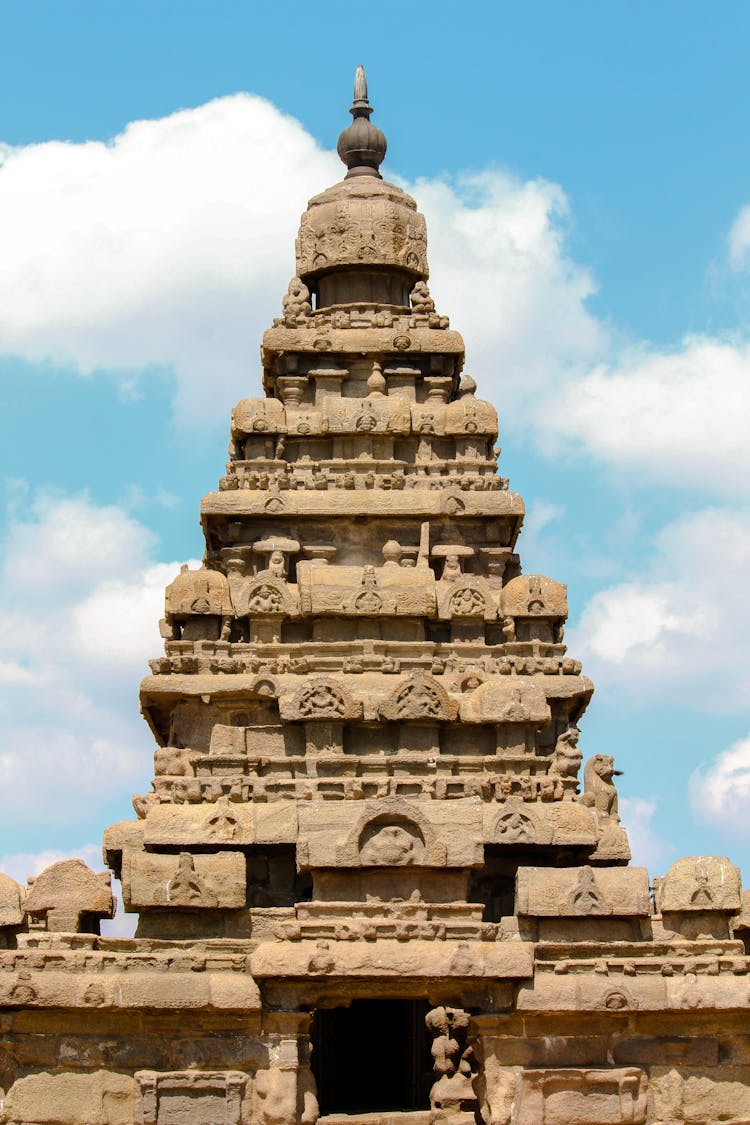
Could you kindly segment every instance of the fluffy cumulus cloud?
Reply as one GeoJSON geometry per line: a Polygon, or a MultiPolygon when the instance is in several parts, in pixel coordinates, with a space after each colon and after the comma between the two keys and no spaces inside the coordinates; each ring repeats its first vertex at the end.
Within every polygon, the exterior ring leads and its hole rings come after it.
{"type": "MultiPolygon", "coordinates": [[[[293,246],[298,217],[309,196],[341,178],[342,167],[334,153],[323,151],[299,124],[259,97],[237,94],[159,120],[134,122],[110,143],[45,143],[0,153],[0,352],[68,365],[85,374],[102,367],[132,373],[148,368],[170,368],[177,377],[178,407],[184,421],[224,415],[227,403],[256,386],[258,337],[276,313],[294,267],[293,246]]],[[[409,183],[429,221],[431,263],[438,301],[471,343],[470,364],[490,392],[508,399],[546,383],[574,360],[591,358],[601,343],[601,329],[584,307],[593,285],[588,273],[567,259],[563,240],[568,203],[560,187],[541,181],[524,183],[497,171],[451,181],[409,183]]]]}
{"type": "Polygon", "coordinates": [[[745,654],[750,618],[746,581],[750,565],[750,512],[717,508],[683,515],[665,527],[656,537],[653,555],[643,572],[596,593],[585,608],[576,629],[571,631],[571,649],[587,661],[587,668],[601,689],[629,689],[646,703],[667,687],[676,688],[696,706],[724,710],[746,706],[750,698],[750,681],[745,654]]]}
{"type": "Polygon", "coordinates": [[[205,410],[216,411],[257,383],[258,340],[294,271],[293,247],[297,218],[308,197],[338,176],[339,162],[333,154],[322,151],[300,125],[260,98],[237,94],[159,120],[134,122],[110,143],[44,143],[6,151],[0,174],[0,352],[71,365],[86,374],[100,367],[132,372],[157,365],[174,370],[178,381],[178,405],[183,415],[198,419],[205,410]]]}
{"type": "Polygon", "coordinates": [[[3,732],[0,761],[5,792],[15,795],[4,811],[4,830],[23,828],[31,810],[46,825],[86,824],[88,831],[97,831],[97,806],[146,786],[150,776],[152,740],[137,712],[137,684],[146,670],[146,658],[161,651],[157,623],[162,612],[164,586],[178,571],[178,565],[154,562],[152,535],[121,507],[93,505],[85,496],[73,497],[47,493],[37,496],[22,515],[12,515],[0,565],[0,722],[3,732]]]}
{"type": "Polygon", "coordinates": [[[566,253],[565,228],[569,210],[567,198],[559,186],[542,180],[522,182],[497,170],[476,175],[460,177],[451,182],[420,181],[406,187],[413,192],[427,219],[433,296],[467,340],[467,368],[478,377],[482,393],[508,408],[533,398],[599,355],[607,339],[601,324],[586,310],[586,300],[595,289],[589,272],[572,261],[566,253]]]}
{"type": "Polygon", "coordinates": [[[750,734],[730,746],[710,762],[695,771],[690,778],[690,797],[694,811],[699,818],[730,833],[738,834],[746,839],[750,838],[750,823],[747,812],[750,801],[750,734]]]}
{"type": "Polygon", "coordinates": [[[642,348],[626,353],[615,367],[598,366],[570,382],[538,412],[539,427],[553,431],[561,441],[576,443],[599,460],[623,470],[639,481],[655,481],[708,491],[725,496],[747,496],[750,489],[750,443],[746,440],[750,424],[750,344],[725,342],[708,338],[691,338],[675,351],[662,353],[642,348]]]}
{"type": "MultiPolygon", "coordinates": [[[[322,149],[300,124],[259,97],[235,94],[158,120],[134,122],[109,143],[46,143],[0,151],[0,353],[66,365],[85,374],[104,368],[142,377],[150,369],[167,369],[176,375],[178,413],[185,422],[224,418],[228,402],[258,387],[257,347],[294,269],[293,246],[298,217],[308,197],[340,178],[342,169],[336,155],[322,149]]],[[[743,343],[697,338],[663,354],[648,346],[622,351],[585,305],[595,286],[590,273],[570,258],[565,241],[569,204],[560,186],[542,180],[522,181],[496,169],[475,174],[406,184],[428,219],[434,297],[468,341],[468,368],[478,377],[483,392],[501,404],[516,428],[526,420],[541,434],[649,480],[741,492],[750,478],[745,430],[749,422],[750,348],[743,343]]],[[[739,213],[729,238],[733,263],[742,263],[750,237],[750,208],[739,213]]]]}

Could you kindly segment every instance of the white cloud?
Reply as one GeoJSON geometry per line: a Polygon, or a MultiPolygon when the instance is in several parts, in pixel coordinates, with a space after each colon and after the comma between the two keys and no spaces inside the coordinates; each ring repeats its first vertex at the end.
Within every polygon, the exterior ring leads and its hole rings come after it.
{"type": "Polygon", "coordinates": [[[578,364],[593,362],[605,346],[608,338],[601,324],[586,310],[585,301],[596,289],[590,273],[566,256],[565,227],[569,209],[566,196],[559,186],[542,180],[523,182],[501,171],[488,171],[449,182],[421,180],[406,186],[414,194],[427,219],[432,291],[440,311],[446,312],[467,341],[467,367],[480,381],[480,392],[508,409],[550,388],[578,364]]]}
{"type": "Polygon", "coordinates": [[[165,586],[175,578],[175,563],[151,565],[137,573],[134,581],[121,580],[101,582],[72,609],[72,643],[83,660],[105,660],[130,664],[143,660],[145,654],[154,655],[161,646],[155,624],[163,614],[165,586]]]}
{"type": "Polygon", "coordinates": [[[729,496],[747,495],[750,488],[750,443],[746,440],[750,427],[750,343],[734,344],[708,338],[689,338],[680,349],[666,354],[644,348],[624,354],[615,368],[599,367],[564,386],[559,394],[536,408],[539,428],[555,433],[561,442],[576,442],[596,458],[628,471],[637,481],[662,481],[679,486],[720,492],[729,496]]]}
{"type": "Polygon", "coordinates": [[[628,688],[641,702],[649,702],[666,689],[676,691],[689,707],[727,709],[746,705],[750,697],[750,680],[745,653],[750,617],[745,585],[750,567],[750,514],[747,510],[709,509],[681,516],[656,535],[654,553],[640,575],[596,593],[585,608],[577,626],[570,633],[570,649],[585,660],[587,669],[602,690],[628,688]]]}
{"type": "MultiPolygon", "coordinates": [[[[257,340],[280,308],[281,297],[294,270],[293,244],[300,214],[310,196],[343,177],[337,156],[322,150],[298,123],[259,97],[237,94],[159,120],[134,122],[109,144],[51,142],[7,151],[0,173],[0,351],[37,361],[49,359],[87,373],[103,367],[133,373],[152,366],[173,368],[178,379],[178,407],[183,417],[200,422],[225,416],[228,403],[257,387],[257,340]]],[[[559,186],[542,181],[522,182],[498,171],[447,181],[423,181],[411,186],[428,218],[430,254],[437,299],[469,341],[471,367],[504,402],[546,384],[573,360],[590,360],[602,343],[602,329],[583,304],[593,287],[589,274],[566,258],[564,241],[567,201],[559,186]]]]}
{"type": "Polygon", "coordinates": [[[746,269],[750,264],[750,205],[745,205],[739,212],[733,223],[728,236],[729,254],[730,265],[736,270],[746,269]]]}
{"type": "Polygon", "coordinates": [[[117,506],[94,506],[84,497],[70,497],[47,490],[40,493],[29,506],[31,518],[12,516],[9,522],[6,546],[2,567],[3,581],[25,594],[27,601],[56,600],[67,590],[89,588],[92,582],[131,572],[143,566],[154,544],[153,534],[117,506]]]}
{"type": "Polygon", "coordinates": [[[744,837],[750,837],[750,821],[747,816],[750,803],[750,734],[730,746],[708,764],[694,771],[690,778],[689,787],[691,803],[697,816],[717,827],[738,833],[744,837]]]}
{"type": "Polygon", "coordinates": [[[300,125],[261,98],[237,94],[159,120],[134,122],[109,144],[49,142],[8,151],[0,172],[0,351],[38,361],[50,359],[87,373],[102,367],[133,372],[154,365],[175,367],[181,412],[197,420],[256,385],[258,337],[276,312],[293,269],[293,244],[298,216],[310,195],[339,177],[341,166],[334,154],[322,151],[300,125]]]}
{"type": "Polygon", "coordinates": [[[31,815],[45,825],[87,824],[87,831],[100,831],[105,825],[96,822],[97,807],[149,788],[153,739],[138,712],[137,692],[139,679],[148,671],[146,660],[163,651],[157,623],[163,612],[164,587],[178,571],[179,563],[153,563],[153,535],[117,506],[96,506],[85,498],[45,494],[33,499],[25,516],[14,515],[0,568],[0,681],[6,689],[0,696],[0,764],[5,792],[14,794],[4,809],[4,831],[21,828],[31,815]]]}
{"type": "MultiPolygon", "coordinates": [[[[50,359],[88,374],[99,368],[118,369],[132,379],[152,367],[175,371],[179,414],[195,424],[224,420],[231,401],[258,388],[257,347],[293,271],[293,240],[306,199],[342,176],[342,165],[294,120],[260,97],[235,94],[158,120],[134,122],[108,144],[52,142],[6,150],[0,161],[0,350],[33,361],[50,359]]],[[[607,329],[585,306],[596,285],[588,270],[571,260],[564,242],[570,204],[560,186],[542,180],[522,181],[498,169],[470,175],[405,183],[427,216],[433,296],[467,340],[467,368],[478,377],[481,391],[512,416],[512,426],[533,425],[545,440],[622,468],[640,481],[745,493],[750,476],[750,445],[744,438],[750,422],[750,344],[694,336],[671,351],[618,347],[607,329]]],[[[750,208],[744,208],[729,234],[732,259],[739,264],[750,241],[750,208]]]]}

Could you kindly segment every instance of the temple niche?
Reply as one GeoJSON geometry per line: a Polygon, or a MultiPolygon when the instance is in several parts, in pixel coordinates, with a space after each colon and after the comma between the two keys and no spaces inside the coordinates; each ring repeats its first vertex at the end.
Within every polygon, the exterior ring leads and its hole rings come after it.
{"type": "Polygon", "coordinates": [[[141,689],[141,708],[155,741],[153,781],[133,800],[134,818],[105,830],[102,874],[75,860],[55,864],[24,888],[0,874],[0,1123],[22,1125],[710,1125],[750,1122],[749,901],[736,866],[722,856],[683,858],[658,880],[633,864],[618,806],[616,766],[605,745],[587,745],[583,717],[594,688],[564,642],[567,588],[548,576],[524,573],[517,548],[525,505],[497,470],[498,418],[464,367],[464,341],[429,294],[426,225],[412,197],[379,176],[387,141],[372,122],[364,72],[358,68],[350,123],[338,141],[346,177],[308,202],[296,241],[296,273],[261,344],[263,398],[245,398],[232,410],[227,471],[200,505],[206,552],[200,569],[182,569],[166,589],[162,654],[155,655],[141,689]],[[124,909],[138,916],[131,939],[101,937],[99,921],[115,911],[109,873],[121,880],[124,909]]]}

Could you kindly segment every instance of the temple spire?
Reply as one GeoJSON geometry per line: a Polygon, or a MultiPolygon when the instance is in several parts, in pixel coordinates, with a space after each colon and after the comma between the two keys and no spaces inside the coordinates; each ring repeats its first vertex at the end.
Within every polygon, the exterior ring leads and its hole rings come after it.
{"type": "Polygon", "coordinates": [[[347,178],[356,175],[369,175],[380,176],[378,169],[386,153],[387,143],[384,133],[370,122],[369,118],[373,111],[368,99],[367,80],[363,66],[359,65],[355,71],[353,102],[350,111],[354,120],[340,135],[337,147],[338,154],[348,169],[347,178]]]}

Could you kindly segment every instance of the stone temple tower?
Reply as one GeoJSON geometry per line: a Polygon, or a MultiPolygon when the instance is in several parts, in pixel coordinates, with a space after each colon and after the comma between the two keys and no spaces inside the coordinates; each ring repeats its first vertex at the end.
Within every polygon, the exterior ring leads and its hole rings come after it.
{"type": "Polygon", "coordinates": [[[426,225],[412,198],[379,176],[387,141],[372,123],[364,72],[358,69],[351,123],[338,140],[346,178],[311,200],[300,221],[295,276],[261,348],[265,397],[244,399],[233,409],[227,474],[201,504],[205,564],[179,574],[165,592],[164,650],[141,687],[142,710],[157,742],[152,790],[133,800],[137,818],[105,832],[104,860],[121,881],[125,909],[140,915],[135,939],[100,938],[97,921],[114,909],[108,879],[74,860],[52,866],[25,890],[0,875],[0,1121],[8,1125],[423,1125],[698,1125],[750,1122],[748,928],[738,869],[720,856],[683,859],[650,888],[647,870],[633,866],[620,822],[612,757],[594,752],[582,771],[577,726],[594,688],[563,643],[567,588],[549,577],[524,573],[516,548],[525,508],[497,470],[497,416],[464,369],[464,342],[429,296],[426,225]]]}

